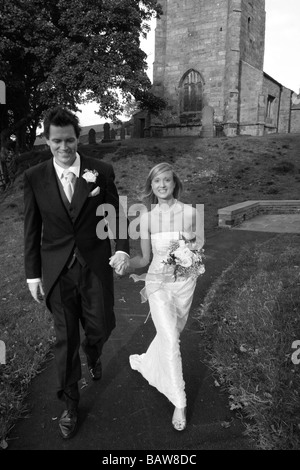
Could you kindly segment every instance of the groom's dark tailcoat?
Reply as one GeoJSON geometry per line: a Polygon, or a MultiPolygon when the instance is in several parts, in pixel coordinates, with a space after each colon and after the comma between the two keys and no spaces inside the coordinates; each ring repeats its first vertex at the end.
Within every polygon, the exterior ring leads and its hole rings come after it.
{"type": "MultiPolygon", "coordinates": [[[[79,251],[81,257],[100,282],[103,290],[103,301],[104,307],[96,315],[102,315],[103,334],[106,341],[115,325],[115,318],[113,308],[113,271],[109,264],[109,258],[111,254],[111,244],[109,238],[98,237],[96,231],[99,221],[103,229],[103,215],[97,215],[97,209],[103,204],[110,204],[115,208],[116,220],[116,249],[129,253],[129,242],[127,237],[120,240],[118,232],[121,213],[118,195],[114,180],[114,171],[111,165],[96,159],[90,158],[80,155],[80,176],[76,181],[75,190],[71,204],[69,204],[58,181],[52,159],[37,165],[26,171],[24,175],[24,189],[25,219],[24,225],[25,259],[25,270],[27,279],[42,278],[47,306],[51,311],[51,294],[59,282],[61,274],[65,272],[75,249],[79,251]],[[85,169],[90,170],[95,170],[98,174],[95,182],[89,183],[82,176],[85,169]],[[91,192],[97,187],[101,188],[99,194],[91,197],[91,192]]],[[[127,236],[123,226],[121,237],[127,236]]],[[[128,224],[123,215],[121,223],[128,224]]]]}

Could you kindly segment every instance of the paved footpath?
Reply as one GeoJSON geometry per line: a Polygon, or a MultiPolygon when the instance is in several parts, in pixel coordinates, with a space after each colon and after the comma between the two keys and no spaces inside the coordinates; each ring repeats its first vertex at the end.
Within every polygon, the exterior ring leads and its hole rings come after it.
{"type": "Polygon", "coordinates": [[[128,358],[131,353],[143,353],[154,335],[154,328],[151,319],[144,323],[148,312],[148,304],[141,304],[139,292],[143,283],[135,283],[127,276],[115,280],[115,311],[117,319],[117,326],[105,347],[103,354],[103,379],[94,383],[89,376],[83,355],[83,378],[81,382],[80,427],[77,434],[73,439],[66,441],[62,440],[58,431],[58,418],[62,410],[61,405],[55,398],[54,387],[56,377],[53,359],[49,360],[43,371],[33,380],[27,402],[30,410],[27,417],[18,421],[10,434],[8,442],[8,450],[101,450],[103,455],[108,451],[127,450],[131,454],[139,450],[179,452],[195,450],[244,450],[253,448],[251,442],[243,435],[244,427],[240,420],[229,409],[227,395],[214,386],[214,379],[210,370],[205,364],[195,312],[198,305],[202,303],[205,295],[212,283],[234,260],[244,244],[260,243],[278,234],[272,232],[246,231],[217,229],[206,237],[206,272],[198,281],[189,320],[181,338],[181,347],[188,402],[188,427],[183,433],[174,431],[171,425],[173,408],[166,398],[152,387],[136,372],[130,369],[128,358]],[[231,422],[230,427],[224,427],[223,422],[231,422]]]}

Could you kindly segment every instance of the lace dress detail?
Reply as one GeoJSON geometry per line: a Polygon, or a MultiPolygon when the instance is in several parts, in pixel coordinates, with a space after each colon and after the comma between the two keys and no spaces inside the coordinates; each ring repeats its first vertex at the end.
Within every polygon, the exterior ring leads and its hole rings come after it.
{"type": "Polygon", "coordinates": [[[186,324],[193,297],[196,282],[193,278],[174,281],[173,268],[162,263],[165,258],[171,242],[179,239],[179,232],[164,232],[151,235],[153,259],[145,276],[130,275],[136,281],[145,280],[145,288],[141,290],[142,301],[148,300],[152,319],[156,329],[156,335],[145,353],[140,355],[134,354],[129,357],[131,368],[141,373],[146,380],[160,392],[164,394],[176,407],[181,408],[186,406],[185,384],[183,379],[180,346],[180,335],[186,324]]]}

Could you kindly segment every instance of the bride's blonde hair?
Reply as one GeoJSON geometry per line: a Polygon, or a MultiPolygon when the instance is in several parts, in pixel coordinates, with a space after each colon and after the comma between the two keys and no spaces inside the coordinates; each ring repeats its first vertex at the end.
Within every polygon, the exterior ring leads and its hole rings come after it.
{"type": "Polygon", "coordinates": [[[179,198],[181,194],[183,189],[183,185],[176,173],[175,173],[173,168],[170,164],[166,162],[162,162],[153,167],[150,171],[147,177],[142,195],[142,198],[150,208],[152,204],[157,204],[158,201],[157,196],[154,195],[151,184],[154,178],[160,174],[167,171],[172,171],[174,181],[175,185],[173,193],[173,197],[177,199],[179,198]]]}

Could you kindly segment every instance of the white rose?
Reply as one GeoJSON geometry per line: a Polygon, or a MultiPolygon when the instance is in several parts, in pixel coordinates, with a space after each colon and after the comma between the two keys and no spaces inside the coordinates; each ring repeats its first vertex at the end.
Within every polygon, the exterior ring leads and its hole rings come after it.
{"type": "Polygon", "coordinates": [[[182,246],[175,250],[174,254],[176,258],[181,266],[188,267],[192,265],[193,259],[193,254],[186,246],[182,246]]]}
{"type": "Polygon", "coordinates": [[[185,246],[181,246],[174,251],[174,255],[179,258],[184,257],[190,257],[194,254],[189,250],[189,248],[185,246]]]}
{"type": "Polygon", "coordinates": [[[192,265],[192,261],[191,257],[185,257],[180,259],[180,263],[179,264],[184,267],[186,267],[186,268],[191,266],[192,265]]]}
{"type": "Polygon", "coordinates": [[[96,181],[97,175],[94,173],[90,171],[86,171],[82,176],[87,182],[88,183],[94,183],[96,181]]]}
{"type": "Polygon", "coordinates": [[[199,275],[204,274],[205,270],[205,269],[204,265],[201,265],[198,270],[198,273],[201,274],[199,275]]]}

